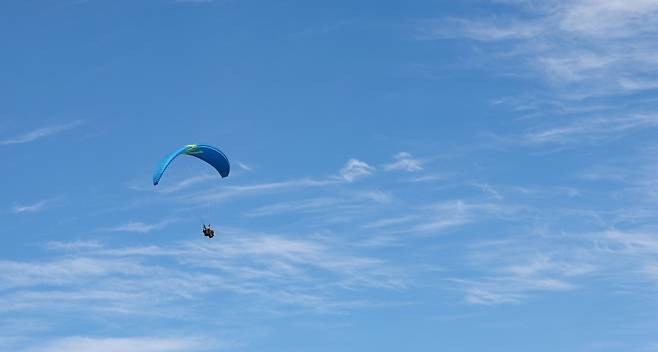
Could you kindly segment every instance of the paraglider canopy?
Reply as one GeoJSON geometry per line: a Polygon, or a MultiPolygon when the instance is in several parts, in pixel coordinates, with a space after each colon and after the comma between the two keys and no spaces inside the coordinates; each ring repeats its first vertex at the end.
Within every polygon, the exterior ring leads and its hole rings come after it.
{"type": "Polygon", "coordinates": [[[168,166],[174,159],[180,155],[190,155],[202,160],[214,167],[221,176],[223,178],[228,176],[230,171],[230,164],[228,159],[224,153],[218,149],[209,145],[195,144],[191,144],[180,148],[163,158],[155,169],[153,176],[153,185],[157,185],[168,166]]]}

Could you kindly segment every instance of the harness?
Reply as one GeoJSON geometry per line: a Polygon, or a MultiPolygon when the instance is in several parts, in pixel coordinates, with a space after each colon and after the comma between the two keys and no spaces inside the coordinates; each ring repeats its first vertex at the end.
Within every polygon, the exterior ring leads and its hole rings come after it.
{"type": "Polygon", "coordinates": [[[214,230],[213,230],[210,228],[208,228],[204,227],[203,232],[204,236],[206,236],[210,238],[214,237],[214,230]]]}

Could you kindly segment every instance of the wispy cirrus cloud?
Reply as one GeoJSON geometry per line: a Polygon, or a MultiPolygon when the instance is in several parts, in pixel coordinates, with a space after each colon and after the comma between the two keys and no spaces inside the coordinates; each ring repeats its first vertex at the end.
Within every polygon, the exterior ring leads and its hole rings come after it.
{"type": "Polygon", "coordinates": [[[383,166],[384,170],[389,171],[394,171],[398,170],[401,171],[414,172],[419,171],[423,169],[422,163],[420,160],[412,158],[412,155],[406,152],[401,152],[394,155],[395,162],[390,163],[383,166]]]}
{"type": "Polygon", "coordinates": [[[141,222],[137,222],[133,221],[123,224],[107,228],[106,231],[117,232],[129,232],[145,234],[157,230],[161,230],[171,223],[175,220],[166,220],[157,223],[149,224],[141,222]]]}
{"type": "Polygon", "coordinates": [[[658,128],[658,116],[637,114],[628,117],[618,118],[606,118],[584,119],[561,126],[538,130],[526,133],[522,138],[523,143],[541,144],[546,143],[556,143],[560,144],[578,142],[589,141],[594,142],[603,140],[608,141],[612,139],[621,137],[631,132],[649,128],[658,128]]]}
{"type": "Polygon", "coordinates": [[[513,143],[528,144],[552,144],[603,143],[650,128],[656,128],[655,101],[646,100],[646,93],[658,88],[658,45],[651,38],[658,35],[658,5],[655,0],[635,1],[594,1],[588,0],[556,1],[531,1],[491,1],[492,5],[506,9],[504,16],[481,16],[466,18],[443,18],[418,22],[417,39],[425,40],[468,39],[479,44],[476,55],[481,59],[473,65],[495,66],[497,75],[521,77],[539,84],[511,99],[502,99],[517,113],[522,114],[522,119],[533,126],[507,140],[513,143]],[[546,118],[542,123],[537,123],[538,118],[546,118]]]}
{"type": "Polygon", "coordinates": [[[392,196],[388,193],[383,191],[377,190],[363,190],[365,191],[360,191],[354,194],[354,200],[361,200],[370,201],[383,204],[391,202],[392,196]]]}
{"type": "Polygon", "coordinates": [[[412,207],[404,207],[404,209],[398,209],[392,214],[376,212],[370,217],[353,220],[353,224],[369,235],[359,240],[359,245],[366,247],[380,247],[408,245],[420,238],[441,238],[445,233],[460,239],[466,227],[484,224],[510,221],[516,217],[526,216],[530,211],[521,206],[516,206],[498,201],[492,201],[485,199],[456,199],[426,204],[416,204],[412,207]]]}
{"type": "Polygon", "coordinates": [[[285,181],[253,184],[237,186],[227,186],[225,190],[239,192],[253,192],[277,190],[281,189],[292,188],[319,187],[336,183],[335,181],[327,180],[316,180],[308,178],[298,179],[285,181]]]}
{"type": "MultiPolygon", "coordinates": [[[[201,174],[203,175],[189,177],[172,184],[167,183],[166,185],[158,185],[157,191],[164,193],[172,193],[180,191],[186,189],[195,185],[203,183],[207,181],[219,178],[219,175],[205,174],[201,174]]],[[[153,187],[148,187],[149,192],[153,190],[153,187]]]]}
{"type": "Polygon", "coordinates": [[[656,43],[646,39],[658,32],[658,27],[655,20],[658,16],[658,7],[653,0],[631,2],[578,0],[569,2],[555,1],[533,1],[509,2],[505,4],[513,13],[503,17],[477,18],[455,18],[439,19],[422,23],[418,27],[418,38],[426,40],[456,38],[467,38],[481,42],[499,44],[492,50],[498,50],[498,55],[492,56],[497,60],[522,60],[526,67],[550,82],[578,90],[579,95],[605,94],[625,92],[646,87],[651,88],[653,84],[630,84],[622,82],[643,81],[655,81],[658,77],[655,73],[658,66],[658,61],[655,56],[656,43]]]}
{"type": "Polygon", "coordinates": [[[448,201],[440,202],[424,207],[423,212],[423,216],[417,222],[409,223],[411,226],[406,231],[419,234],[434,233],[439,233],[447,229],[476,222],[483,222],[493,218],[505,219],[518,215],[524,209],[497,202],[479,201],[466,201],[458,199],[448,201]]]}
{"type": "Polygon", "coordinates": [[[528,294],[544,291],[564,291],[573,289],[573,286],[559,279],[541,278],[521,278],[512,276],[500,277],[488,278],[482,281],[468,280],[453,280],[455,282],[463,285],[466,303],[484,305],[493,305],[500,304],[519,303],[527,298],[528,294]]]}
{"type": "Polygon", "coordinates": [[[578,288],[581,280],[574,284],[573,280],[582,278],[599,270],[596,256],[581,252],[583,247],[575,246],[558,249],[545,243],[535,244],[522,239],[512,237],[502,240],[478,242],[472,245],[467,262],[476,269],[479,277],[475,278],[450,278],[463,293],[466,304],[491,305],[515,303],[520,303],[531,295],[548,292],[570,291],[578,288]]]}
{"type": "Polygon", "coordinates": [[[317,187],[321,187],[338,184],[341,181],[334,179],[323,179],[317,180],[309,178],[307,178],[289,180],[274,182],[268,182],[234,186],[225,186],[216,191],[205,191],[201,193],[196,193],[189,195],[181,196],[182,201],[198,203],[199,201],[206,202],[219,202],[238,197],[245,196],[254,195],[285,190],[298,189],[317,187]]]}
{"type": "Polygon", "coordinates": [[[399,269],[378,258],[357,254],[345,243],[328,239],[293,239],[276,235],[239,232],[223,234],[221,243],[189,241],[164,246],[128,247],[87,246],[81,251],[78,242],[70,243],[58,242],[55,249],[60,252],[49,258],[24,261],[0,261],[0,310],[7,316],[21,312],[77,311],[77,318],[92,315],[136,315],[166,317],[170,313],[198,317],[197,305],[205,306],[208,297],[222,293],[225,300],[234,295],[242,301],[249,300],[253,304],[267,303],[261,314],[281,306],[330,314],[364,303],[358,299],[358,292],[367,288],[386,290],[405,288],[408,281],[399,269]]]}
{"type": "Polygon", "coordinates": [[[259,207],[255,209],[248,211],[245,215],[249,217],[269,216],[274,215],[293,212],[299,214],[311,211],[318,211],[330,206],[340,203],[341,199],[323,197],[321,198],[316,198],[297,201],[280,202],[259,207]]]}
{"type": "Polygon", "coordinates": [[[371,166],[364,162],[356,159],[350,159],[340,171],[342,178],[348,182],[352,182],[359,178],[369,175],[373,173],[375,169],[371,166]]]}
{"type": "Polygon", "coordinates": [[[237,162],[237,164],[242,170],[249,171],[253,171],[253,168],[245,163],[241,162],[237,162]]]}
{"type": "Polygon", "coordinates": [[[11,210],[12,213],[17,214],[32,213],[40,211],[44,209],[46,205],[47,205],[52,202],[52,199],[44,199],[46,200],[41,200],[35,203],[29,204],[18,205],[14,205],[11,210]]]}
{"type": "Polygon", "coordinates": [[[313,213],[325,213],[329,211],[333,213],[338,213],[362,210],[374,204],[385,204],[391,202],[391,196],[384,192],[375,190],[347,193],[341,197],[333,196],[325,196],[292,201],[280,202],[261,206],[246,212],[244,216],[251,217],[269,216],[290,213],[299,215],[313,213]]]}
{"type": "Polygon", "coordinates": [[[653,227],[648,229],[626,231],[610,230],[588,233],[563,233],[556,235],[509,236],[505,238],[488,241],[479,241],[469,245],[465,263],[477,274],[462,278],[451,278],[447,280],[456,284],[456,288],[462,292],[466,303],[481,305],[490,305],[520,303],[535,295],[547,292],[561,292],[597,287],[613,287],[631,294],[658,290],[658,278],[656,269],[658,264],[658,235],[653,227]]]}
{"type": "Polygon", "coordinates": [[[97,337],[73,336],[56,338],[37,343],[33,346],[18,350],[21,352],[62,352],[66,351],[87,352],[114,352],[118,351],[127,352],[190,352],[213,351],[224,349],[221,343],[203,338],[175,337],[97,337]]]}
{"type": "Polygon", "coordinates": [[[97,249],[102,246],[100,242],[91,240],[91,241],[80,240],[80,241],[67,242],[55,241],[50,241],[46,243],[46,248],[53,250],[80,250],[97,249]]]}
{"type": "Polygon", "coordinates": [[[13,137],[8,138],[0,141],[0,145],[5,145],[20,144],[32,142],[46,137],[52,136],[71,129],[80,125],[82,123],[79,121],[45,127],[39,128],[23,134],[13,137]]]}
{"type": "Polygon", "coordinates": [[[338,176],[334,175],[316,179],[308,177],[281,181],[250,184],[245,185],[225,186],[220,188],[215,192],[210,192],[206,191],[182,197],[182,200],[198,202],[198,201],[213,202],[223,201],[237,197],[248,195],[253,195],[279,191],[309,188],[317,188],[329,186],[333,186],[352,182],[359,178],[372,174],[375,169],[366,163],[356,159],[350,159],[340,171],[338,176]]]}
{"type": "Polygon", "coordinates": [[[416,39],[427,40],[467,38],[482,41],[495,41],[527,39],[535,37],[542,33],[544,29],[542,23],[531,23],[520,20],[505,21],[505,23],[499,23],[489,19],[473,20],[454,18],[447,18],[437,20],[423,21],[417,28],[416,35],[416,39]]]}
{"type": "Polygon", "coordinates": [[[173,0],[174,3],[187,4],[210,4],[216,2],[215,0],[173,0]]]}
{"type": "Polygon", "coordinates": [[[368,229],[377,228],[381,228],[393,226],[411,222],[417,220],[421,216],[415,215],[408,215],[404,216],[385,218],[366,223],[361,227],[368,229]]]}

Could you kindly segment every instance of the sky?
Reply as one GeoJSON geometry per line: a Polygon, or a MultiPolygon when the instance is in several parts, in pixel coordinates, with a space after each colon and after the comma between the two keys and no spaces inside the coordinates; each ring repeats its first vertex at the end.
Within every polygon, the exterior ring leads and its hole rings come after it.
{"type": "Polygon", "coordinates": [[[244,0],[8,0],[0,2],[0,156],[0,350],[16,352],[403,351],[658,352],[658,133],[658,0],[268,1],[244,0]],[[159,160],[178,147],[192,143],[216,145],[231,158],[231,175],[223,179],[209,166],[191,157],[178,157],[155,188],[150,177],[159,160]],[[201,223],[212,223],[217,235],[211,240],[201,234],[201,223]]]}

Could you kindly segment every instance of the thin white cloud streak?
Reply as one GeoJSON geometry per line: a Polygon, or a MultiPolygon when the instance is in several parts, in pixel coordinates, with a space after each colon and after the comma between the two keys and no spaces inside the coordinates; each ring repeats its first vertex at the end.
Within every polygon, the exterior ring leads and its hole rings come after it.
{"type": "Polygon", "coordinates": [[[203,305],[208,296],[220,293],[237,295],[253,303],[266,302],[270,310],[283,305],[296,309],[327,313],[353,306],[358,300],[339,297],[346,292],[354,293],[367,288],[389,290],[406,288],[407,280],[401,271],[381,259],[356,254],[344,243],[327,240],[296,240],[274,235],[240,233],[223,233],[222,243],[183,242],[169,246],[128,247],[114,248],[80,245],[80,242],[65,243],[59,242],[51,247],[66,254],[49,260],[13,261],[0,261],[0,311],[14,314],[23,311],[75,311],[81,314],[125,315],[188,316],[195,305],[180,305],[181,300],[203,305]],[[162,266],[163,260],[172,264],[162,266]]]}
{"type": "Polygon", "coordinates": [[[370,222],[362,225],[363,228],[368,229],[372,229],[381,228],[408,223],[415,220],[419,219],[419,216],[410,215],[406,216],[397,217],[389,218],[385,218],[370,222]]]}
{"type": "Polygon", "coordinates": [[[260,183],[248,185],[224,186],[215,191],[191,194],[181,197],[180,200],[186,202],[219,202],[238,197],[261,194],[268,192],[273,192],[277,191],[329,186],[350,183],[359,178],[372,174],[376,169],[366,163],[355,159],[350,159],[340,171],[338,176],[335,175],[320,179],[304,178],[273,182],[260,183]]]}
{"type": "Polygon", "coordinates": [[[449,177],[448,175],[440,175],[434,174],[432,175],[425,175],[407,179],[405,180],[406,182],[415,183],[424,183],[429,182],[444,181],[450,178],[449,177]]]}
{"type": "Polygon", "coordinates": [[[293,201],[279,202],[262,206],[256,208],[245,212],[243,215],[247,217],[259,217],[286,214],[295,214],[299,216],[312,214],[314,218],[305,218],[305,220],[313,219],[315,221],[322,220],[317,217],[318,214],[328,215],[328,213],[333,214],[333,218],[340,215],[359,213],[375,209],[380,205],[384,205],[392,202],[392,196],[388,193],[376,190],[363,191],[347,193],[343,196],[319,197],[293,201]]]}
{"type": "Polygon", "coordinates": [[[54,241],[50,241],[46,243],[46,248],[52,250],[61,250],[65,251],[76,250],[80,250],[97,249],[102,247],[101,243],[97,241],[80,241],[68,242],[54,241]]]}
{"type": "Polygon", "coordinates": [[[658,255],[658,233],[642,232],[633,232],[614,230],[609,230],[604,233],[604,238],[612,243],[619,245],[620,247],[615,246],[607,249],[622,252],[628,255],[638,256],[641,255],[658,255]]]}
{"type": "Polygon", "coordinates": [[[482,242],[474,244],[465,260],[477,274],[478,278],[465,279],[455,278],[449,280],[458,284],[458,289],[462,291],[466,303],[480,305],[493,305],[515,303],[520,303],[531,295],[543,292],[567,291],[576,289],[580,286],[569,281],[576,279],[581,279],[602,269],[598,264],[598,257],[593,253],[584,252],[571,241],[571,246],[563,249],[555,248],[544,242],[536,243],[538,239],[528,242],[524,240],[511,238],[505,240],[482,242]]]}
{"type": "Polygon", "coordinates": [[[123,260],[96,259],[80,256],[45,262],[35,263],[12,261],[0,261],[0,285],[3,289],[38,286],[43,285],[66,285],[84,282],[89,279],[121,273],[139,275],[144,275],[150,273],[144,267],[134,262],[123,260]]]}
{"type": "Polygon", "coordinates": [[[373,190],[369,191],[362,191],[358,192],[354,195],[355,200],[363,200],[383,204],[390,203],[393,198],[390,193],[385,192],[377,190],[373,190]]]}
{"type": "Polygon", "coordinates": [[[181,180],[170,180],[166,182],[161,182],[155,187],[151,185],[147,186],[141,185],[129,185],[128,188],[138,191],[147,192],[156,192],[166,194],[174,193],[194,187],[194,186],[202,184],[212,180],[218,180],[221,178],[219,174],[215,173],[206,173],[196,176],[187,177],[181,180]]]}
{"type": "Polygon", "coordinates": [[[449,233],[458,236],[465,226],[480,223],[486,223],[494,221],[512,221],[515,217],[526,216],[528,210],[521,206],[514,206],[499,202],[482,201],[457,199],[423,206],[415,206],[403,212],[396,212],[394,216],[386,217],[377,216],[372,220],[364,220],[356,226],[368,233],[368,237],[359,241],[357,246],[376,248],[408,245],[420,237],[427,237],[438,236],[449,233]]]}
{"type": "Polygon", "coordinates": [[[251,217],[269,216],[287,213],[302,213],[314,211],[321,211],[331,206],[341,203],[341,200],[333,198],[316,198],[299,201],[281,202],[259,207],[249,211],[244,216],[251,217]]]}
{"type": "Polygon", "coordinates": [[[182,337],[178,338],[174,337],[94,337],[74,336],[53,339],[40,343],[35,346],[19,350],[21,352],[118,352],[197,352],[223,349],[221,344],[214,343],[205,339],[197,338],[182,337]]]}
{"type": "Polygon", "coordinates": [[[558,279],[544,278],[522,278],[510,276],[508,277],[489,278],[481,281],[467,280],[454,280],[455,282],[464,285],[465,300],[467,304],[486,305],[492,305],[514,303],[519,303],[527,297],[527,295],[533,292],[548,291],[565,291],[575,288],[570,284],[558,279]]]}
{"type": "Polygon", "coordinates": [[[369,175],[373,173],[375,169],[371,166],[364,162],[356,159],[350,159],[340,171],[342,178],[348,182],[352,182],[359,178],[369,175]]]}
{"type": "Polygon", "coordinates": [[[173,220],[167,220],[152,224],[140,222],[130,222],[112,227],[105,229],[106,231],[115,232],[129,232],[145,234],[156,230],[160,230],[164,228],[173,222],[173,220]]]}
{"type": "Polygon", "coordinates": [[[221,188],[216,191],[197,193],[181,197],[180,200],[187,202],[219,202],[234,198],[243,196],[256,195],[265,193],[285,190],[327,186],[334,185],[344,182],[338,179],[334,179],[316,180],[307,178],[299,179],[285,181],[236,186],[226,186],[221,188]]]}
{"type": "Polygon", "coordinates": [[[462,200],[453,200],[434,204],[425,211],[425,215],[422,219],[406,230],[413,233],[438,233],[451,228],[476,222],[482,222],[492,218],[499,218],[504,219],[519,213],[521,209],[498,203],[484,202],[466,202],[462,200]]]}
{"type": "Polygon", "coordinates": [[[277,182],[255,184],[242,186],[228,186],[224,188],[229,191],[242,192],[251,192],[268,191],[291,188],[319,187],[337,183],[333,180],[315,180],[307,178],[277,182]]]}
{"type": "Polygon", "coordinates": [[[650,33],[658,29],[658,25],[653,21],[658,13],[658,1],[652,0],[644,0],[628,1],[618,0],[604,1],[582,0],[563,5],[559,11],[560,26],[565,30],[590,36],[599,37],[628,38],[644,33],[650,33]]]}
{"type": "Polygon", "coordinates": [[[399,171],[414,172],[422,170],[423,168],[422,162],[420,160],[412,158],[411,154],[404,152],[400,152],[394,156],[395,161],[391,163],[384,165],[383,169],[387,171],[399,171]]]}
{"type": "Polygon", "coordinates": [[[210,4],[215,2],[215,0],[173,0],[174,3],[187,4],[210,4]]]}
{"type": "Polygon", "coordinates": [[[504,198],[500,192],[496,191],[496,189],[490,185],[486,183],[473,183],[473,186],[479,188],[482,192],[490,195],[494,198],[499,201],[502,201],[504,198]]]}
{"type": "Polygon", "coordinates": [[[0,141],[0,145],[7,145],[28,143],[31,142],[66,131],[78,126],[82,123],[79,121],[74,122],[63,124],[50,126],[41,128],[28,132],[24,134],[13,137],[0,141]]]}
{"type": "Polygon", "coordinates": [[[582,120],[571,124],[527,133],[521,139],[521,143],[535,144],[556,143],[561,144],[588,141],[594,142],[602,140],[608,141],[612,138],[618,138],[633,131],[658,127],[658,116],[650,115],[634,115],[634,116],[623,118],[603,118],[582,120]]]}
{"type": "MultiPolygon", "coordinates": [[[[207,181],[219,178],[221,176],[208,174],[202,174],[204,175],[195,176],[187,178],[176,183],[171,185],[167,184],[162,186],[158,185],[157,191],[163,193],[172,193],[180,191],[191,187],[198,184],[203,183],[207,181]]],[[[151,191],[154,187],[149,187],[148,190],[151,191]]]]}
{"type": "Polygon", "coordinates": [[[528,23],[522,21],[508,22],[503,25],[495,22],[483,20],[477,21],[454,18],[440,20],[428,21],[421,24],[417,29],[416,38],[422,40],[428,40],[466,38],[482,41],[495,41],[533,38],[540,34],[544,29],[541,24],[528,23]]]}
{"type": "Polygon", "coordinates": [[[253,171],[252,167],[242,162],[237,162],[237,164],[242,170],[249,171],[253,171]]]}
{"type": "Polygon", "coordinates": [[[32,204],[20,205],[14,205],[11,211],[13,214],[17,214],[32,213],[40,211],[44,209],[44,207],[52,201],[51,199],[45,199],[47,200],[42,200],[32,204]]]}
{"type": "Polygon", "coordinates": [[[424,237],[438,235],[449,232],[457,233],[466,225],[496,221],[512,221],[515,217],[524,216],[529,210],[522,206],[515,206],[497,201],[456,199],[424,205],[416,205],[407,208],[403,211],[397,211],[393,216],[383,217],[375,212],[374,218],[364,219],[354,224],[370,234],[369,238],[361,241],[359,245],[366,246],[398,245],[410,241],[419,236],[424,237]]]}
{"type": "Polygon", "coordinates": [[[594,282],[615,287],[642,287],[636,294],[658,288],[656,269],[658,262],[658,235],[653,227],[646,230],[607,230],[600,232],[567,234],[562,232],[559,236],[551,236],[534,234],[528,237],[507,237],[503,240],[478,242],[470,246],[469,253],[464,259],[472,273],[477,273],[474,279],[472,274],[467,278],[453,278],[448,281],[458,284],[458,288],[464,295],[465,302],[470,304],[489,305],[519,303],[534,295],[544,292],[577,290],[594,282]]]}
{"type": "Polygon", "coordinates": [[[617,0],[611,1],[577,0],[572,1],[536,1],[509,2],[515,15],[501,16],[490,18],[457,19],[451,18],[421,22],[417,28],[417,38],[423,40],[466,38],[489,44],[488,58],[508,62],[516,60],[514,67],[515,74],[528,75],[519,68],[529,69],[556,89],[563,91],[566,99],[580,99],[584,97],[625,93],[648,89],[654,89],[658,80],[658,59],[655,41],[651,40],[658,32],[658,3],[654,0],[630,1],[617,0]]]}

